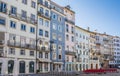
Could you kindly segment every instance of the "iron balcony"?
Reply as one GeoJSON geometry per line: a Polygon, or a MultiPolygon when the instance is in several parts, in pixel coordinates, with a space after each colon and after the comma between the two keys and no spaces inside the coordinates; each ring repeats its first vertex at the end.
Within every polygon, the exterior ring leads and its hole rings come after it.
{"type": "Polygon", "coordinates": [[[16,19],[29,23],[35,25],[37,24],[37,20],[34,19],[30,17],[25,16],[21,16],[23,15],[16,13],[12,13],[10,10],[9,12],[9,16],[16,19]]]}

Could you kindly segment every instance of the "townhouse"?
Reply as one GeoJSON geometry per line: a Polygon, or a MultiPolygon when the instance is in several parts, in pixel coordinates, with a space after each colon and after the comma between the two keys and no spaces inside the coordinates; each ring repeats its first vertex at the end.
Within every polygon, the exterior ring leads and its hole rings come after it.
{"type": "Polygon", "coordinates": [[[64,7],[65,21],[65,70],[68,71],[74,71],[75,69],[76,62],[75,64],[76,61],[75,60],[75,54],[76,56],[75,49],[75,43],[74,45],[75,39],[74,35],[75,33],[75,12],[71,10],[71,9],[69,5],[65,7],[64,7]]]}
{"type": "Polygon", "coordinates": [[[50,0],[38,0],[38,6],[37,11],[38,19],[37,34],[37,72],[40,72],[38,73],[43,72],[49,72],[50,70],[50,62],[51,64],[50,55],[50,12],[51,14],[50,9],[50,0]]]}
{"type": "Polygon", "coordinates": [[[0,74],[5,75],[9,74],[13,74],[17,76],[18,74],[29,73],[35,73],[36,59],[35,43],[36,37],[37,15],[36,16],[37,12],[36,10],[37,6],[37,0],[29,0],[31,1],[23,0],[0,0],[0,74]]]}
{"type": "Polygon", "coordinates": [[[50,41],[52,42],[51,47],[52,45],[52,48],[50,52],[51,60],[52,62],[50,68],[51,66],[51,71],[61,71],[65,69],[64,66],[65,68],[65,19],[64,19],[65,17],[63,8],[57,4],[52,1],[51,2],[51,19],[50,23],[51,21],[50,25],[50,29],[51,27],[50,32],[50,41]]]}
{"type": "Polygon", "coordinates": [[[77,26],[75,26],[75,45],[76,49],[75,47],[76,51],[77,60],[76,67],[77,65],[76,69],[79,71],[82,71],[88,69],[89,67],[87,66],[89,66],[90,52],[89,54],[90,49],[89,45],[90,45],[89,41],[90,43],[89,39],[90,35],[88,31],[77,26]]]}
{"type": "Polygon", "coordinates": [[[116,36],[114,36],[112,40],[113,44],[113,53],[114,57],[112,61],[111,59],[110,66],[111,67],[116,67],[120,66],[120,58],[119,60],[120,56],[120,37],[116,36]]]}
{"type": "Polygon", "coordinates": [[[100,67],[103,68],[109,68],[110,66],[109,65],[111,64],[109,64],[112,59],[113,61],[113,55],[114,57],[113,50],[113,45],[112,40],[113,36],[109,35],[105,34],[107,33],[100,34],[102,33],[96,33],[96,48],[97,54],[99,57],[100,67]]]}

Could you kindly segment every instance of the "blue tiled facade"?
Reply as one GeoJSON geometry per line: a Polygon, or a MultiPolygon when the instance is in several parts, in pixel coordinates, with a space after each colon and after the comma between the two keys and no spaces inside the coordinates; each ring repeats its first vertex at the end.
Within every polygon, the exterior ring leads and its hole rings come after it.
{"type": "Polygon", "coordinates": [[[50,53],[50,56],[52,57],[50,57],[52,61],[51,66],[50,66],[52,71],[57,71],[66,69],[64,68],[65,64],[64,61],[65,63],[65,19],[63,15],[62,17],[63,9],[60,8],[53,5],[53,9],[51,9],[51,19],[50,23],[51,21],[50,26],[50,41],[53,41],[53,44],[50,45],[56,44],[54,45],[56,45],[56,48],[53,52],[53,49],[50,53]],[[61,12],[58,12],[60,10],[55,10],[54,7],[55,7],[61,10],[61,12]],[[54,51],[54,54],[56,54],[56,59],[54,59],[53,54],[54,51]],[[59,48],[60,50],[59,46],[63,47],[62,48],[60,52],[59,48]],[[56,37],[55,39],[53,35],[53,33],[56,37]],[[61,13],[61,16],[60,14],[61,13]],[[62,56],[59,56],[60,55],[62,56]]]}

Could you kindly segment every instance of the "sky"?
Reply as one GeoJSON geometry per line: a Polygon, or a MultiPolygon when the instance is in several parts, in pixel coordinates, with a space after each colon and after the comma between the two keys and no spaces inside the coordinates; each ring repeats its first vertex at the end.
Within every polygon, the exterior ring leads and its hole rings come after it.
{"type": "Polygon", "coordinates": [[[76,15],[76,25],[81,27],[85,29],[87,29],[87,27],[90,27],[91,32],[92,31],[96,30],[101,33],[107,32],[105,33],[116,36],[120,36],[120,0],[51,0],[62,6],[70,5],[72,10],[75,11],[76,15]]]}

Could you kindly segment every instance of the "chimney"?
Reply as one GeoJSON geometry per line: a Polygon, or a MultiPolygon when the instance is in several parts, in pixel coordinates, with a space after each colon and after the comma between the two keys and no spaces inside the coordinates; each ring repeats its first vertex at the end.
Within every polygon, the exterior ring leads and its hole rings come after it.
{"type": "Polygon", "coordinates": [[[90,31],[90,27],[87,27],[87,30],[90,31]]]}
{"type": "Polygon", "coordinates": [[[106,32],[103,33],[106,35],[106,32]]]}

